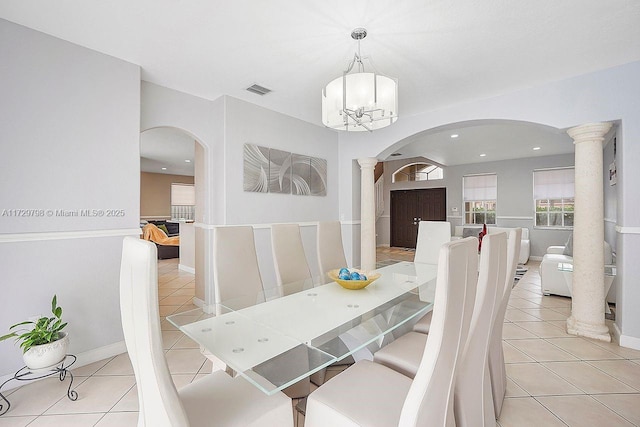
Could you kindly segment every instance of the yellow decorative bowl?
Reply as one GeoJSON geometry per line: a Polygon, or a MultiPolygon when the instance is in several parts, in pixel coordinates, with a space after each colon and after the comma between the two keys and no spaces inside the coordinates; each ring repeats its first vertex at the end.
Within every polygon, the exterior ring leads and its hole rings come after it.
{"type": "Polygon", "coordinates": [[[378,279],[381,275],[379,273],[375,273],[367,274],[360,270],[354,269],[348,269],[352,272],[355,271],[361,274],[365,274],[367,276],[367,280],[343,280],[338,277],[340,269],[335,269],[328,272],[330,279],[334,281],[346,289],[352,290],[356,290],[363,289],[371,283],[378,279]]]}

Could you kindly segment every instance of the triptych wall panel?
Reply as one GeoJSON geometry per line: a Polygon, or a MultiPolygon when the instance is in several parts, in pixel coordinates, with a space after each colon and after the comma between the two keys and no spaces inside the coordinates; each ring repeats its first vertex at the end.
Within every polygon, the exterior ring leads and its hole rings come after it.
{"type": "Polygon", "coordinates": [[[292,153],[251,144],[244,144],[244,192],[278,193],[300,195],[326,196],[327,170],[327,161],[324,159],[292,153]]]}

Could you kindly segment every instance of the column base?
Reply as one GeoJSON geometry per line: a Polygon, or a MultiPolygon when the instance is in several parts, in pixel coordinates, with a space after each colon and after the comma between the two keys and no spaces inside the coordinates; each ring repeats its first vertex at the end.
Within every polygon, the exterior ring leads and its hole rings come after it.
{"type": "Polygon", "coordinates": [[[581,336],[606,342],[611,342],[611,336],[608,327],[605,325],[595,325],[578,321],[571,315],[567,320],[567,333],[574,335],[581,336]]]}

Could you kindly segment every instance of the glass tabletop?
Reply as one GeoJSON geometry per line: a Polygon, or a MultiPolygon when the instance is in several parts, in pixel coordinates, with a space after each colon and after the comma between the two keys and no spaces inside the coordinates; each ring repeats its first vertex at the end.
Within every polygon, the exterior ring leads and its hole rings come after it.
{"type": "Polygon", "coordinates": [[[256,295],[245,295],[207,307],[168,316],[169,321],[236,372],[246,378],[265,393],[273,394],[333,363],[379,340],[385,335],[429,310],[432,306],[437,266],[402,262],[377,270],[382,276],[362,290],[348,290],[333,282],[327,283],[317,278],[263,291],[256,295]]]}
{"type": "MultiPolygon", "coordinates": [[[[617,272],[616,265],[614,264],[608,264],[604,266],[604,272],[605,276],[616,276],[617,272]]],[[[558,263],[558,270],[565,272],[573,272],[573,264],[571,263],[558,263]]]]}

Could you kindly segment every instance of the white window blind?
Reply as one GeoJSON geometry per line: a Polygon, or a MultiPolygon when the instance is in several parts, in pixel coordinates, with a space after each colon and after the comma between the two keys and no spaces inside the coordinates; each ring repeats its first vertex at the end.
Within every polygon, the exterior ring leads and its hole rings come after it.
{"type": "Polygon", "coordinates": [[[534,200],[549,199],[561,199],[574,198],[574,185],[575,181],[574,174],[574,168],[563,168],[561,169],[539,170],[534,171],[534,200]]]}
{"type": "Polygon", "coordinates": [[[171,183],[171,206],[195,206],[195,188],[193,184],[189,184],[171,183]]]}
{"type": "Polygon", "coordinates": [[[485,174],[483,175],[463,176],[463,197],[465,202],[470,201],[480,201],[497,200],[497,174],[485,174]]]}

